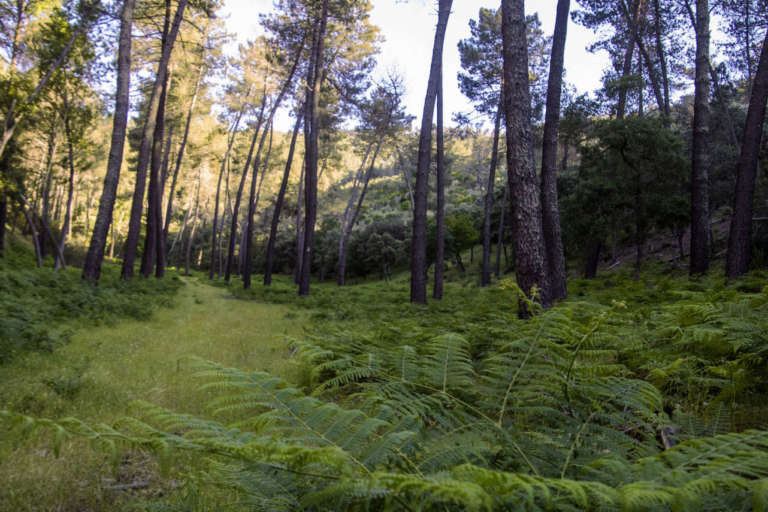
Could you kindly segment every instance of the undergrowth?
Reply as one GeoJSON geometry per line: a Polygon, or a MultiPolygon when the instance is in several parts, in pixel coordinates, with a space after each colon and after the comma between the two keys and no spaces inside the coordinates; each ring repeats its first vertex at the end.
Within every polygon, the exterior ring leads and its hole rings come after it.
{"type": "Polygon", "coordinates": [[[165,460],[175,451],[209,458],[209,471],[189,475],[181,465],[173,470],[187,481],[182,509],[228,508],[222,504],[205,503],[201,489],[209,487],[236,492],[240,499],[228,507],[234,510],[712,510],[768,510],[768,417],[762,407],[768,392],[768,288],[765,275],[757,273],[729,286],[716,276],[694,282],[656,270],[635,283],[627,273],[617,273],[592,282],[572,281],[571,299],[527,322],[516,318],[517,288],[509,281],[483,291],[470,284],[450,284],[446,300],[423,307],[402,303],[408,287],[404,280],[346,288],[314,287],[312,298],[297,298],[289,280],[247,292],[232,291],[241,298],[290,304],[314,310],[305,336],[289,340],[301,372],[291,384],[267,372],[246,372],[195,358],[191,361],[211,398],[209,415],[187,415],[142,402],[141,414],[112,425],[88,425],[72,418],[56,422],[5,412],[3,418],[21,429],[48,429],[57,444],[72,435],[88,438],[116,453],[125,445],[152,450],[165,460]]]}
{"type": "Polygon", "coordinates": [[[122,281],[117,266],[105,264],[100,284],[93,286],[81,280],[80,269],[74,268],[58,271],[47,266],[41,269],[35,268],[26,248],[19,239],[11,238],[10,246],[0,260],[0,364],[4,364],[20,353],[27,351],[51,351],[62,344],[67,343],[75,329],[82,326],[98,326],[122,318],[147,319],[157,307],[169,305],[182,282],[177,278],[122,281]]]}

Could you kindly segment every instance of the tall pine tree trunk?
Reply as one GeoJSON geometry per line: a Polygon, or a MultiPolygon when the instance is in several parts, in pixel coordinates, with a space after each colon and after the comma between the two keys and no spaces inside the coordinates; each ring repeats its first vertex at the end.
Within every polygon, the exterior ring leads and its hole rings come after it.
{"type": "Polygon", "coordinates": [[[0,190],[0,257],[4,256],[5,248],[6,229],[7,217],[7,196],[0,190]]]}
{"type": "Polygon", "coordinates": [[[164,247],[160,247],[162,235],[162,216],[161,209],[162,203],[161,180],[161,172],[163,156],[163,144],[165,125],[165,109],[169,84],[169,73],[162,87],[153,137],[148,194],[148,202],[145,241],[141,267],[141,272],[144,277],[150,277],[155,266],[157,277],[162,277],[164,273],[164,247]]]}
{"type": "Polygon", "coordinates": [[[296,245],[297,253],[296,266],[294,270],[294,281],[297,286],[300,281],[304,250],[303,249],[304,242],[303,229],[303,214],[302,210],[303,188],[305,180],[306,168],[306,153],[303,158],[300,177],[298,185],[297,204],[296,227],[296,245]]]}
{"type": "Polygon", "coordinates": [[[427,224],[428,180],[431,156],[431,145],[432,123],[438,91],[445,34],[453,0],[439,0],[438,22],[435,33],[428,84],[425,100],[420,133],[416,176],[415,181],[411,253],[411,271],[410,300],[415,303],[426,304],[427,300],[427,224]]]}
{"type": "Polygon", "coordinates": [[[557,182],[557,156],[564,57],[570,6],[570,0],[558,0],[556,21],[553,40],[547,96],[546,113],[543,138],[541,185],[542,219],[550,287],[550,300],[564,300],[567,296],[567,289],[565,261],[560,222],[557,182]]]}
{"type": "Polygon", "coordinates": [[[494,127],[492,146],[490,169],[486,189],[486,194],[484,208],[483,241],[481,280],[481,286],[484,287],[491,284],[491,217],[494,200],[494,192],[496,171],[498,164],[499,141],[502,112],[501,103],[497,108],[494,127]]]}
{"type": "Polygon", "coordinates": [[[708,170],[709,162],[707,147],[709,136],[709,98],[710,94],[709,77],[709,49],[710,43],[709,20],[709,0],[696,0],[696,55],[692,163],[691,192],[691,224],[690,271],[691,275],[707,273],[709,265],[710,241],[709,184],[708,170]]]}
{"type": "Polygon", "coordinates": [[[504,242],[503,237],[505,230],[505,226],[507,215],[507,209],[510,200],[509,195],[509,182],[508,178],[503,181],[504,193],[500,213],[499,224],[497,236],[496,258],[495,265],[495,273],[497,280],[500,278],[501,272],[501,255],[504,242]]]}
{"type": "MultiPolygon", "coordinates": [[[[547,272],[546,255],[542,224],[542,215],[538,182],[531,158],[532,132],[531,119],[531,103],[528,67],[528,54],[523,0],[502,0],[502,25],[504,68],[504,89],[507,147],[507,163],[513,218],[512,230],[516,245],[516,270],[518,286],[530,297],[534,289],[539,289],[539,299],[545,307],[551,305],[547,272]]],[[[519,315],[524,316],[530,314],[521,301],[519,315]]]]}
{"type": "MultiPolygon", "coordinates": [[[[59,253],[63,254],[66,244],[66,240],[70,230],[72,213],[72,209],[74,193],[74,178],[75,174],[74,159],[74,147],[72,139],[71,127],[68,107],[67,102],[66,90],[64,94],[65,109],[66,113],[64,118],[65,130],[65,135],[67,140],[69,173],[67,189],[67,199],[64,222],[62,227],[59,245],[59,253]]],[[[64,267],[65,263],[57,258],[55,268],[64,267]]]]}
{"type": "Polygon", "coordinates": [[[383,143],[384,137],[382,134],[378,141],[372,157],[367,171],[362,180],[362,189],[358,197],[355,209],[351,212],[344,225],[340,237],[340,242],[337,269],[337,283],[340,287],[345,285],[346,272],[349,244],[352,232],[360,213],[375,167],[375,163],[383,143]]]}
{"type": "Polygon", "coordinates": [[[329,0],[323,0],[320,15],[316,22],[313,41],[312,54],[307,79],[307,87],[306,110],[304,125],[306,166],[305,175],[305,220],[302,262],[299,281],[299,296],[308,296],[310,292],[310,281],[314,243],[314,233],[317,215],[318,150],[319,120],[318,112],[321,81],[321,77],[323,70],[323,57],[329,5],[329,0]]]}
{"type": "Polygon", "coordinates": [[[172,50],[180,28],[187,0],[179,0],[172,24],[163,42],[160,61],[159,60],[155,81],[150,96],[145,124],[143,128],[139,151],[136,175],[136,182],[129,221],[129,230],[125,244],[122,271],[122,278],[128,279],[134,276],[134,267],[141,228],[141,220],[143,208],[147,172],[152,152],[152,146],[160,100],[161,91],[165,83],[172,50]]]}
{"type": "Polygon", "coordinates": [[[212,223],[211,250],[209,277],[212,281],[214,277],[216,257],[217,257],[216,244],[216,239],[218,231],[218,219],[220,199],[221,183],[226,169],[237,132],[244,110],[243,107],[239,112],[233,125],[221,166],[218,177],[214,207],[214,215],[212,223]]]}
{"type": "Polygon", "coordinates": [[[168,235],[173,209],[173,204],[176,186],[178,177],[185,153],[193,115],[198,96],[203,74],[204,67],[201,66],[195,86],[187,115],[184,131],[176,160],[167,202],[163,232],[164,245],[167,245],[168,235]]]}
{"type": "Polygon", "coordinates": [[[262,103],[258,118],[246,161],[243,170],[235,198],[235,201],[230,222],[230,230],[227,259],[225,267],[225,280],[229,282],[233,270],[234,262],[235,248],[237,240],[238,220],[239,212],[243,193],[248,174],[261,127],[267,100],[267,90],[265,86],[262,96],[262,103]]]}
{"type": "MultiPolygon", "coordinates": [[[[442,301],[443,295],[443,289],[445,262],[445,170],[443,120],[443,106],[444,96],[443,92],[442,61],[440,67],[437,97],[436,144],[436,247],[433,292],[433,299],[442,301]]],[[[462,272],[464,272],[459,253],[456,257],[462,272]]]]}
{"type": "Polygon", "coordinates": [[[740,157],[737,164],[737,178],[734,202],[734,210],[731,218],[726,267],[726,277],[736,278],[746,273],[749,268],[751,248],[755,184],[768,92],[768,33],[762,49],[758,66],[753,83],[744,131],[743,141],[740,157]]]}
{"type": "MultiPolygon", "coordinates": [[[[56,116],[54,116],[48,138],[42,193],[41,208],[41,220],[47,224],[50,224],[51,214],[51,189],[53,185],[53,166],[57,148],[56,125],[56,116]]],[[[45,258],[48,253],[48,245],[44,236],[40,238],[40,249],[42,257],[45,258]]]]}
{"type": "Polygon", "coordinates": [[[85,260],[82,278],[95,283],[99,280],[109,230],[112,220],[124,150],[128,112],[129,108],[131,51],[132,42],[131,33],[135,0],[125,0],[123,4],[118,54],[117,89],[115,103],[115,112],[113,122],[113,128],[107,170],[97,216],[87,254],[85,260]]]}
{"type": "Polygon", "coordinates": [[[274,262],[274,251],[282,208],[289,179],[299,131],[303,118],[303,107],[297,118],[291,139],[288,156],[281,184],[276,201],[270,227],[270,233],[266,253],[266,262],[264,278],[264,285],[267,286],[271,285],[274,262]]]}
{"type": "Polygon", "coordinates": [[[243,282],[245,290],[250,288],[253,262],[252,261],[253,227],[255,212],[257,207],[264,176],[266,172],[272,147],[273,127],[273,122],[275,115],[287,93],[290,89],[304,49],[304,40],[302,40],[296,51],[290,72],[285,79],[277,96],[271,108],[259,145],[256,155],[251,187],[248,212],[246,220],[245,259],[243,282]],[[269,134],[269,146],[265,160],[260,182],[257,191],[255,188],[258,172],[261,165],[261,154],[268,132],[269,134]]]}
{"type": "Polygon", "coordinates": [[[663,92],[664,107],[663,111],[664,115],[664,123],[668,126],[670,122],[670,88],[669,83],[667,61],[663,43],[663,29],[662,16],[660,4],[660,0],[653,0],[654,18],[654,27],[657,59],[658,59],[661,71],[661,77],[663,92]]]}

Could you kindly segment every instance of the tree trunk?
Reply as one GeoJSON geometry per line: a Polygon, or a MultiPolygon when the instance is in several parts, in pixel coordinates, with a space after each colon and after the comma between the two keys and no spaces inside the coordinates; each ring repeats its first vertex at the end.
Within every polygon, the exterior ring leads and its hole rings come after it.
{"type": "Polygon", "coordinates": [[[363,185],[357,201],[356,207],[344,225],[340,236],[339,257],[337,268],[337,285],[344,286],[345,282],[349,243],[353,229],[359,216],[363,202],[367,193],[368,187],[373,174],[377,157],[383,144],[384,136],[380,137],[370,162],[369,167],[363,179],[363,185]]]}
{"type": "Polygon", "coordinates": [[[276,99],[273,104],[262,135],[256,155],[251,185],[248,214],[246,221],[245,258],[243,281],[245,290],[250,288],[253,261],[252,249],[254,216],[257,207],[264,176],[266,172],[272,148],[273,126],[274,117],[291,85],[304,49],[304,41],[303,39],[296,52],[290,72],[284,81],[276,99]],[[261,156],[267,133],[269,133],[269,145],[264,163],[264,167],[259,184],[258,191],[255,191],[256,180],[261,162],[261,156]]]}
{"type": "Polygon", "coordinates": [[[33,221],[29,208],[22,202],[20,205],[30,230],[35,252],[37,268],[42,268],[43,265],[42,260],[42,255],[39,240],[38,234],[33,221]]]}
{"type": "Polygon", "coordinates": [[[694,109],[692,159],[691,194],[691,206],[690,274],[694,275],[706,273],[709,267],[710,240],[709,233],[710,222],[709,203],[709,180],[708,173],[709,161],[707,148],[709,136],[709,100],[710,92],[708,71],[710,38],[709,25],[709,0],[697,0],[696,53],[694,109]]]}
{"type": "Polygon", "coordinates": [[[368,143],[359,168],[354,178],[350,193],[345,210],[341,218],[340,233],[338,247],[337,276],[337,282],[338,286],[345,286],[346,264],[346,245],[348,241],[345,236],[355,204],[359,194],[360,183],[363,181],[367,161],[373,146],[373,142],[368,143]]]}
{"type": "MultiPolygon", "coordinates": [[[[63,254],[65,248],[67,236],[70,230],[71,222],[73,200],[74,192],[74,178],[75,174],[74,159],[74,148],[72,140],[71,128],[67,100],[65,91],[65,109],[67,112],[64,117],[65,132],[68,148],[68,155],[69,173],[67,195],[67,199],[64,222],[62,227],[59,245],[59,253],[63,254]]],[[[55,268],[65,265],[65,261],[60,261],[57,257],[55,268]]]]}
{"type": "MultiPolygon", "coordinates": [[[[632,73],[632,64],[634,49],[634,37],[628,36],[627,45],[625,52],[623,64],[621,80],[626,80],[628,76],[632,73]]],[[[622,82],[620,86],[618,100],[616,117],[619,119],[623,119],[626,113],[626,107],[628,91],[626,84],[622,82]]]]}
{"type": "Polygon", "coordinates": [[[542,220],[550,285],[550,299],[554,301],[567,299],[567,287],[565,261],[559,213],[557,181],[557,156],[564,57],[570,4],[570,0],[558,0],[556,21],[553,40],[547,96],[546,113],[543,138],[541,184],[542,220]]]}
{"type": "Polygon", "coordinates": [[[768,34],[763,44],[758,66],[753,83],[746,121],[740,157],[737,164],[737,177],[733,212],[731,220],[726,267],[726,277],[736,278],[748,272],[750,260],[755,186],[766,105],[768,97],[768,34]]]}
{"type": "Polygon", "coordinates": [[[0,190],[0,257],[4,256],[5,248],[5,237],[6,233],[7,213],[7,196],[0,190]]]}
{"type": "MultiPolygon", "coordinates": [[[[117,86],[111,143],[106,173],[97,216],[83,268],[82,278],[93,283],[98,282],[100,275],[110,226],[112,222],[124,150],[128,112],[130,105],[130,76],[132,39],[131,38],[135,0],[124,0],[121,18],[118,55],[117,86]]],[[[85,216],[89,215],[89,207],[87,207],[85,216]]],[[[88,194],[88,203],[92,195],[88,194]]]]}
{"type": "MultiPolygon", "coordinates": [[[[620,8],[624,16],[631,34],[635,41],[635,43],[645,64],[654,94],[659,110],[668,118],[668,109],[665,105],[663,94],[657,71],[654,66],[643,40],[643,33],[641,33],[639,25],[639,15],[631,15],[629,9],[625,0],[620,0],[620,8]]],[[[638,11],[642,2],[638,2],[638,11]]]]}
{"type": "MultiPolygon", "coordinates": [[[[209,279],[213,280],[216,258],[216,240],[218,229],[218,218],[220,199],[221,182],[229,161],[230,155],[241,119],[244,112],[244,106],[239,112],[233,125],[225,153],[222,161],[222,165],[219,174],[217,184],[215,200],[214,215],[212,224],[211,253],[209,275],[209,279]]],[[[188,129],[192,111],[191,108],[188,118],[187,130],[188,129]]]]}
{"type": "MultiPolygon", "coordinates": [[[[170,156],[172,146],[174,127],[172,124],[168,128],[168,134],[164,146],[161,169],[160,192],[161,201],[164,196],[169,174],[170,156]]],[[[162,212],[162,203],[160,206],[162,212]]]]}
{"type": "Polygon", "coordinates": [[[303,259],[303,247],[304,243],[303,230],[302,206],[303,190],[303,185],[305,180],[306,166],[306,153],[303,158],[300,177],[298,185],[297,206],[296,226],[297,238],[297,253],[296,267],[294,270],[294,281],[296,285],[299,285],[303,259]]]}
{"type": "Polygon", "coordinates": [[[657,58],[659,62],[661,70],[661,76],[663,92],[664,108],[664,122],[667,127],[670,122],[670,91],[667,65],[662,36],[662,16],[660,6],[660,0],[653,0],[654,16],[654,27],[656,47],[657,58]]]}
{"type": "Polygon", "coordinates": [[[164,244],[167,245],[168,234],[173,210],[173,204],[176,186],[178,177],[187,145],[191,124],[192,118],[197,100],[202,79],[204,67],[201,66],[195,86],[187,116],[184,133],[181,142],[175,164],[171,185],[169,192],[166,210],[165,219],[163,230],[163,236],[164,244]]]}
{"type": "Polygon", "coordinates": [[[276,241],[279,222],[289,178],[299,131],[303,118],[303,107],[297,117],[290,144],[288,156],[281,184],[276,201],[270,228],[270,234],[267,247],[266,256],[266,262],[264,278],[264,286],[270,286],[272,281],[272,274],[274,262],[274,250],[276,241]]]}
{"type": "Polygon", "coordinates": [[[595,242],[590,245],[587,255],[584,274],[584,279],[592,279],[596,278],[602,246],[601,242],[595,242]]]}
{"type": "Polygon", "coordinates": [[[483,245],[481,279],[481,288],[491,284],[491,217],[494,200],[494,191],[496,171],[498,163],[498,158],[502,105],[500,104],[497,109],[495,120],[492,147],[490,168],[486,190],[486,194],[484,208],[483,245]]]}
{"type": "Polygon", "coordinates": [[[150,95],[150,99],[147,110],[147,117],[143,129],[138,158],[136,177],[136,182],[129,221],[129,230],[125,244],[122,271],[122,279],[130,279],[134,274],[134,264],[136,257],[141,227],[141,223],[147,172],[152,152],[152,145],[160,99],[161,90],[166,81],[166,77],[173,47],[178,34],[187,0],[179,0],[177,9],[171,27],[163,41],[161,56],[157,71],[156,78],[150,95]]]}
{"type": "Polygon", "coordinates": [[[321,77],[323,70],[323,56],[329,4],[329,0],[323,0],[321,13],[315,31],[311,58],[308,72],[307,83],[306,113],[304,123],[306,170],[305,171],[305,221],[302,263],[299,284],[299,296],[308,296],[310,292],[310,280],[314,242],[314,232],[317,214],[318,148],[319,124],[318,110],[321,81],[321,77]]]}
{"type": "Polygon", "coordinates": [[[235,203],[230,221],[230,231],[227,261],[225,268],[225,280],[229,282],[233,270],[235,250],[239,211],[245,184],[262,123],[267,100],[267,90],[265,86],[262,96],[262,102],[260,111],[246,161],[245,163],[235,199],[235,203]]]}
{"type": "MultiPolygon", "coordinates": [[[[440,67],[437,100],[436,143],[436,224],[436,250],[433,289],[433,299],[442,301],[443,295],[444,274],[445,266],[445,172],[443,120],[443,105],[444,97],[442,72],[443,68],[441,59],[440,67]]],[[[457,258],[460,262],[460,257],[457,253],[457,258]]]]}
{"type": "MultiPolygon", "coordinates": [[[[509,194],[509,188],[508,179],[503,181],[504,191],[503,199],[500,212],[499,225],[497,236],[496,261],[495,273],[497,280],[500,279],[501,271],[501,253],[504,245],[503,241],[503,237],[505,229],[506,213],[506,209],[510,201],[509,194]]],[[[506,256],[506,249],[504,246],[505,258],[506,256]]]]}
{"type": "Polygon", "coordinates": [[[165,264],[165,249],[161,247],[162,239],[162,183],[161,172],[163,157],[163,144],[165,125],[165,112],[169,83],[169,74],[167,74],[161,91],[152,145],[152,152],[151,156],[145,243],[142,257],[141,272],[145,278],[151,275],[155,266],[157,278],[163,277],[165,264]]]}
{"type": "MultiPolygon", "coordinates": [[[[57,148],[56,131],[56,124],[55,119],[52,122],[51,129],[48,138],[45,169],[45,173],[43,179],[42,200],[41,209],[42,213],[41,218],[46,224],[50,224],[51,200],[50,198],[53,181],[53,166],[57,148]]],[[[40,243],[40,249],[42,257],[45,258],[48,252],[47,245],[45,238],[41,238],[40,243]]]]}
{"type": "MultiPolygon", "coordinates": [[[[538,290],[540,302],[546,307],[551,304],[548,279],[539,186],[531,157],[532,135],[527,41],[523,0],[502,0],[502,27],[504,62],[504,89],[507,147],[507,165],[513,216],[513,236],[516,242],[516,266],[517,282],[523,292],[532,298],[534,289],[538,290]]],[[[526,316],[530,313],[521,300],[519,311],[520,316],[526,316]]]]}
{"type": "Polygon", "coordinates": [[[428,179],[431,156],[431,143],[432,123],[440,78],[443,49],[448,20],[450,15],[452,0],[439,0],[438,22],[435,33],[428,84],[423,111],[419,142],[418,158],[414,196],[413,227],[411,250],[411,274],[410,297],[411,302],[423,304],[427,304],[427,213],[428,179]]]}
{"type": "MultiPolygon", "coordinates": [[[[192,207],[190,198],[189,204],[185,210],[184,215],[180,229],[176,235],[168,251],[168,258],[170,259],[177,244],[177,243],[181,241],[181,247],[179,251],[179,255],[183,254],[183,234],[186,229],[192,207]]],[[[177,258],[178,263],[177,268],[180,268],[182,263],[182,257],[177,258]]]]}
{"type": "Polygon", "coordinates": [[[192,224],[189,239],[187,243],[185,254],[185,275],[188,276],[190,275],[189,271],[192,247],[198,221],[198,217],[200,200],[201,176],[199,172],[198,180],[192,224]]]}

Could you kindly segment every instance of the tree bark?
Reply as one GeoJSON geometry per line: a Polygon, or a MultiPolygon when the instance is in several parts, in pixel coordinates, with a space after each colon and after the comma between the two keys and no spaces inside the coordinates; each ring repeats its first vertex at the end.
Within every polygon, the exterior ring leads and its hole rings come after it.
{"type": "Polygon", "coordinates": [[[305,180],[306,168],[306,153],[303,158],[300,177],[298,185],[297,206],[296,225],[297,239],[296,237],[297,249],[297,253],[296,267],[294,271],[294,281],[296,285],[299,285],[303,259],[303,247],[304,243],[303,230],[302,206],[303,190],[303,185],[305,180]]]}
{"type": "Polygon", "coordinates": [[[755,185],[768,91],[768,34],[763,43],[760,59],[753,83],[744,131],[743,141],[740,157],[737,164],[737,177],[733,212],[731,220],[726,267],[726,277],[736,278],[746,273],[749,268],[751,248],[755,185]]]}
{"type": "Polygon", "coordinates": [[[165,111],[169,82],[169,74],[167,74],[161,91],[153,137],[148,194],[148,202],[144,251],[142,257],[141,272],[144,277],[150,277],[154,267],[158,278],[163,277],[165,252],[164,247],[161,247],[162,239],[162,183],[161,172],[163,156],[163,144],[165,125],[165,111]]]}
{"type": "MultiPolygon", "coordinates": [[[[642,58],[645,63],[651,83],[652,88],[659,110],[668,118],[668,110],[665,104],[662,89],[657,71],[654,66],[643,40],[643,35],[640,31],[639,22],[639,17],[631,15],[625,0],[620,0],[619,5],[627,23],[628,27],[642,58]]],[[[637,5],[639,11],[642,0],[637,5]]]]}
{"type": "MultiPolygon", "coordinates": [[[[624,80],[632,73],[632,63],[635,44],[633,36],[629,36],[628,39],[623,62],[622,75],[621,79],[624,80]]],[[[626,109],[628,89],[624,83],[621,83],[619,92],[616,117],[619,119],[623,119],[626,113],[626,109]]]]}
{"type": "Polygon", "coordinates": [[[559,213],[557,181],[557,157],[563,72],[564,68],[564,56],[570,7],[570,0],[558,0],[557,11],[550,64],[545,121],[543,138],[541,186],[542,220],[550,285],[550,299],[554,301],[567,299],[567,287],[565,261],[559,213]]]}
{"type": "Polygon", "coordinates": [[[178,177],[185,153],[193,115],[198,96],[204,68],[202,65],[195,86],[194,91],[188,112],[183,135],[176,160],[167,202],[165,218],[163,230],[163,236],[164,244],[167,245],[168,234],[173,210],[173,204],[176,186],[178,177]]]}
{"type": "MultiPolygon", "coordinates": [[[[513,216],[513,233],[516,244],[516,271],[518,285],[525,294],[532,298],[534,289],[538,290],[538,299],[546,308],[551,304],[548,280],[539,187],[531,156],[532,137],[530,95],[528,68],[528,54],[524,8],[524,0],[502,0],[502,28],[504,63],[504,92],[507,146],[507,165],[513,216]]],[[[521,300],[518,314],[525,317],[530,313],[521,300]]]]}
{"type": "Polygon", "coordinates": [[[259,145],[256,155],[251,185],[248,214],[246,221],[245,258],[243,281],[245,290],[251,287],[252,261],[254,215],[257,207],[264,176],[266,172],[272,147],[273,125],[274,117],[291,86],[304,49],[304,40],[302,40],[296,51],[292,65],[288,75],[285,79],[270,111],[259,145]],[[256,181],[261,161],[262,151],[268,132],[270,136],[269,146],[257,192],[255,189],[256,181]]]}
{"type": "Polygon", "coordinates": [[[662,34],[662,15],[660,5],[660,0],[653,0],[654,16],[654,27],[656,47],[657,58],[660,64],[663,93],[664,107],[663,111],[665,117],[664,122],[667,127],[670,121],[670,91],[666,55],[664,49],[662,34]]]}
{"type": "MultiPolygon", "coordinates": [[[[509,194],[509,185],[508,179],[504,181],[504,192],[503,199],[500,211],[499,226],[497,236],[496,261],[495,272],[497,280],[500,279],[501,271],[501,254],[503,246],[503,237],[505,229],[506,215],[506,209],[510,201],[509,194]]],[[[504,248],[505,255],[506,257],[506,248],[504,248]]]]}
{"type": "MultiPolygon", "coordinates": [[[[211,251],[209,275],[211,281],[214,277],[216,257],[216,239],[218,231],[218,218],[220,199],[221,183],[226,169],[237,132],[244,110],[244,107],[238,114],[231,130],[231,134],[228,141],[227,148],[224,155],[217,182],[214,211],[214,215],[212,224],[211,251]]],[[[191,109],[190,114],[191,117],[191,109]]]]}
{"type": "Polygon", "coordinates": [[[195,202],[195,204],[192,221],[192,226],[186,248],[185,255],[185,275],[189,276],[190,263],[191,257],[192,247],[197,226],[200,200],[201,177],[201,173],[199,173],[195,202]]]}
{"type": "Polygon", "coordinates": [[[272,275],[274,263],[274,250],[276,241],[279,222],[289,178],[299,131],[303,118],[303,107],[297,117],[290,144],[288,156],[281,184],[276,201],[272,218],[270,229],[270,233],[266,253],[266,262],[264,278],[264,286],[270,286],[272,281],[272,275]]]}
{"type": "Polygon", "coordinates": [[[233,269],[239,211],[245,184],[248,174],[261,127],[267,99],[267,90],[265,86],[262,96],[262,102],[258,118],[246,161],[245,163],[235,199],[235,203],[230,221],[230,231],[227,261],[225,268],[225,280],[229,282],[233,269]]]}
{"type": "Polygon", "coordinates": [[[43,265],[42,260],[42,255],[39,240],[38,234],[33,221],[29,208],[21,201],[21,208],[26,220],[31,233],[31,237],[34,245],[36,261],[37,268],[42,268],[43,265]]]}
{"type": "Polygon", "coordinates": [[[6,229],[7,217],[7,196],[0,190],[0,257],[4,256],[5,248],[6,229]]]}
{"type": "MultiPolygon", "coordinates": [[[[444,99],[443,86],[443,68],[441,59],[440,66],[437,99],[436,142],[436,240],[436,248],[433,290],[433,299],[442,301],[443,295],[443,290],[445,262],[445,170],[443,120],[443,103],[444,99]]],[[[457,253],[457,261],[463,273],[464,269],[460,259],[460,254],[457,253]]]]}
{"type": "MultiPolygon", "coordinates": [[[[67,193],[67,199],[64,222],[62,227],[58,253],[63,254],[66,244],[66,240],[70,230],[71,222],[73,200],[74,192],[74,178],[75,174],[74,159],[74,148],[72,138],[70,119],[66,91],[64,97],[64,107],[66,112],[64,116],[65,134],[67,140],[68,150],[68,159],[69,173],[67,193]]],[[[55,268],[66,265],[64,261],[60,261],[57,257],[55,268]]]]}
{"type": "Polygon", "coordinates": [[[368,188],[369,184],[374,172],[376,160],[382,146],[384,138],[382,134],[380,137],[371,159],[368,169],[363,178],[363,182],[362,189],[358,197],[355,209],[351,213],[344,225],[340,236],[339,257],[337,268],[337,283],[340,287],[345,285],[346,270],[348,254],[349,243],[353,229],[359,216],[368,188]]]}
{"type": "Polygon", "coordinates": [[[590,245],[587,255],[584,274],[584,279],[593,279],[596,277],[599,263],[599,259],[602,246],[601,242],[595,242],[590,245]]]}
{"type": "Polygon", "coordinates": [[[161,90],[166,81],[166,77],[173,47],[178,34],[187,0],[179,0],[177,9],[171,26],[163,42],[161,54],[154,85],[150,94],[150,99],[147,110],[147,118],[142,133],[136,175],[136,182],[129,221],[129,230],[125,244],[122,271],[122,279],[130,279],[134,274],[134,264],[136,257],[141,227],[141,223],[147,172],[152,152],[152,145],[160,99],[161,90]]]}
{"type": "MultiPolygon", "coordinates": [[[[53,166],[57,148],[56,125],[56,116],[55,114],[51,126],[51,131],[49,132],[46,157],[45,172],[43,179],[41,214],[41,219],[48,224],[50,223],[51,199],[50,201],[51,190],[53,183],[53,166]]],[[[40,241],[40,249],[42,257],[45,258],[48,252],[47,247],[47,243],[43,237],[40,241]]]]}
{"type": "Polygon", "coordinates": [[[437,97],[445,35],[452,4],[452,0],[439,0],[438,22],[435,33],[428,84],[425,100],[420,133],[414,199],[411,253],[411,273],[410,296],[411,303],[427,304],[427,212],[428,180],[431,156],[431,144],[432,122],[437,97]]]}
{"type": "Polygon", "coordinates": [[[481,281],[481,288],[491,284],[491,217],[494,201],[494,192],[496,171],[498,164],[499,141],[502,112],[501,103],[497,108],[495,119],[491,157],[491,161],[486,191],[484,207],[483,242],[481,281]]]}
{"type": "Polygon", "coordinates": [[[709,137],[709,102],[710,90],[708,73],[709,69],[709,49],[710,43],[709,20],[709,0],[697,0],[695,87],[692,156],[691,201],[690,273],[693,275],[706,273],[709,267],[710,239],[709,233],[710,223],[709,200],[709,178],[708,174],[709,162],[707,146],[709,137]]]}
{"type": "Polygon", "coordinates": [[[323,54],[328,15],[329,1],[323,0],[321,13],[316,27],[307,79],[306,106],[306,112],[304,122],[306,168],[305,173],[305,220],[302,262],[299,283],[299,296],[308,296],[310,292],[310,282],[314,241],[314,233],[317,215],[318,151],[319,121],[318,113],[321,77],[323,70],[323,54]]]}

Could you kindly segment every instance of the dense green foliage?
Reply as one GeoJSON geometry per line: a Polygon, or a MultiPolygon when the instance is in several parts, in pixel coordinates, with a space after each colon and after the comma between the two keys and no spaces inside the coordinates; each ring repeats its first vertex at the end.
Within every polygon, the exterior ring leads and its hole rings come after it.
{"type": "Polygon", "coordinates": [[[93,326],[125,317],[140,319],[149,317],[155,308],[169,304],[180,285],[179,279],[133,281],[128,283],[120,280],[116,269],[106,267],[103,282],[97,288],[82,281],[79,269],[57,271],[50,268],[34,269],[28,248],[16,239],[11,239],[11,244],[0,261],[0,364],[8,361],[17,353],[30,350],[53,350],[56,346],[67,342],[73,331],[79,325],[93,326]]]}
{"type": "Polygon", "coordinates": [[[448,300],[425,308],[402,304],[403,280],[346,288],[320,287],[311,298],[297,299],[288,280],[246,292],[251,299],[289,304],[314,311],[308,335],[290,341],[299,372],[291,383],[266,372],[249,373],[193,359],[211,397],[209,417],[188,416],[144,403],[142,420],[127,419],[114,426],[88,426],[74,419],[52,424],[6,413],[7,421],[53,429],[59,441],[70,434],[86,436],[117,450],[123,443],[167,454],[169,450],[208,455],[212,465],[204,474],[181,474],[193,484],[185,488],[186,497],[210,486],[236,492],[242,500],[233,508],[329,510],[330,502],[339,510],[510,510],[765,510],[768,446],[765,415],[768,296],[764,275],[756,274],[733,286],[717,278],[696,282],[670,277],[670,269],[662,268],[635,282],[627,272],[570,284],[574,298],[530,321],[519,321],[511,310],[517,291],[511,282],[489,290],[452,283],[448,300]]]}

